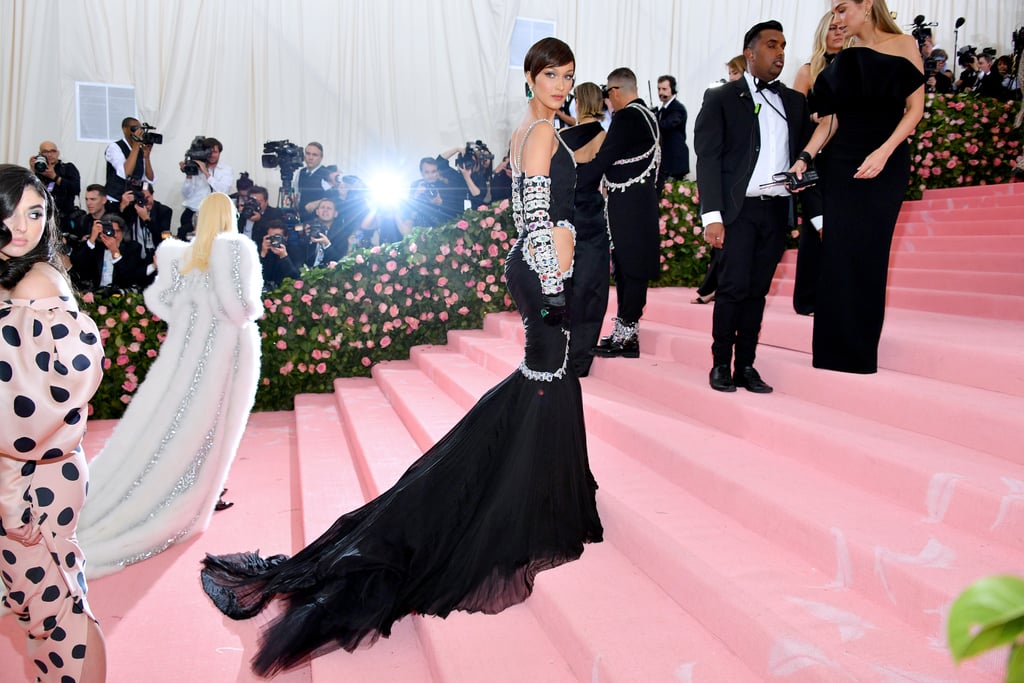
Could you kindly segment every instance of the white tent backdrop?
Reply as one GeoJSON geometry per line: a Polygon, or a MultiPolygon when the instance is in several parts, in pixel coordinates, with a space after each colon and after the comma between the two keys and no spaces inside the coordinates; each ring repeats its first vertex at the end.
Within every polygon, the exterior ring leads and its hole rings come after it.
{"type": "MultiPolygon", "coordinates": [[[[680,81],[679,98],[689,111],[691,132],[705,86],[725,75],[724,62],[741,52],[742,34],[755,22],[773,17],[783,23],[789,44],[783,79],[788,83],[808,56],[815,24],[830,4],[825,0],[690,0],[517,0],[105,0],[0,0],[0,159],[25,165],[43,139],[56,141],[64,160],[77,164],[85,184],[104,181],[103,143],[76,139],[75,83],[86,82],[135,86],[139,118],[155,125],[166,137],[153,154],[158,199],[179,211],[181,175],[177,166],[194,135],[211,135],[224,142],[223,162],[270,188],[273,202],[280,179],[276,171],[259,167],[263,141],[287,138],[301,145],[313,139],[325,144],[325,162],[365,176],[379,167],[392,167],[406,180],[417,176],[417,159],[480,138],[499,156],[524,108],[521,67],[509,69],[509,45],[516,16],[555,22],[555,34],[575,48],[578,81],[603,82],[610,69],[627,65],[637,73],[643,98],[661,73],[672,73],[680,81]]],[[[1010,52],[1011,32],[1024,24],[1024,3],[1015,0],[889,0],[902,26],[919,13],[936,22],[936,41],[952,54],[954,18],[966,17],[958,42],[1010,52]]]]}

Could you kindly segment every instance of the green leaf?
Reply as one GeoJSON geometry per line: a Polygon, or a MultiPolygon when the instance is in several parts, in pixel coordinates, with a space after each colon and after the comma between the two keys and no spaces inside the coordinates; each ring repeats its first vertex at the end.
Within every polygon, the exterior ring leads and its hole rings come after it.
{"type": "Polygon", "coordinates": [[[1006,683],[1024,683],[1024,644],[1018,643],[1011,648],[1007,669],[1006,683]]]}
{"type": "Polygon", "coordinates": [[[950,610],[948,626],[948,637],[951,653],[957,662],[990,649],[1011,643],[1024,631],[1024,579],[1006,575],[983,578],[970,585],[955,601],[950,610]]]}

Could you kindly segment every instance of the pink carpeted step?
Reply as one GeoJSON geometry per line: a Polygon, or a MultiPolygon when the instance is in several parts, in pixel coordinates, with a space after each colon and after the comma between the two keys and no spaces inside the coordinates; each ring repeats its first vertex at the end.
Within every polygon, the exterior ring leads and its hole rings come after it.
{"type": "Polygon", "coordinates": [[[901,208],[901,215],[919,215],[929,213],[938,214],[962,214],[965,218],[969,218],[972,211],[980,209],[1003,208],[1013,210],[1024,209],[1024,193],[1019,194],[1003,194],[975,196],[958,199],[948,198],[924,199],[904,202],[901,208]]]}
{"type": "MultiPolygon", "coordinates": [[[[923,251],[905,251],[893,250],[890,254],[890,268],[917,269],[929,269],[953,271],[1020,274],[1024,263],[1024,254],[1016,253],[960,253],[948,251],[927,252],[923,251]]],[[[797,250],[788,248],[784,253],[780,264],[794,267],[797,260],[797,250]]],[[[792,277],[792,271],[786,270],[787,276],[792,277]]]]}
{"type": "Polygon", "coordinates": [[[959,201],[976,197],[1004,196],[1009,195],[1024,195],[1024,183],[1006,183],[1000,184],[966,185],[952,188],[930,189],[925,191],[922,200],[943,199],[947,198],[959,201]]]}
{"type": "MultiPolygon", "coordinates": [[[[362,462],[350,452],[345,428],[353,416],[340,416],[336,398],[333,394],[307,395],[296,396],[294,410],[297,434],[294,462],[297,469],[304,532],[300,547],[313,541],[341,515],[364,504],[369,497],[357,473],[362,462]]],[[[378,641],[373,647],[351,654],[341,650],[313,659],[309,664],[312,683],[331,683],[344,680],[382,680],[387,679],[428,683],[432,680],[427,656],[412,625],[403,622],[396,625],[390,638],[378,641]]],[[[347,390],[355,392],[361,383],[373,383],[367,379],[354,378],[347,383],[347,390]]]]}
{"type": "MultiPolygon", "coordinates": [[[[1024,511],[1015,507],[1017,493],[1005,477],[1016,468],[1005,460],[938,439],[879,424],[809,403],[792,410],[788,398],[780,402],[744,404],[741,424],[751,432],[735,433],[771,449],[782,439],[787,445],[786,456],[829,475],[878,492],[924,518],[941,519],[958,528],[999,539],[1024,550],[1024,511]],[[817,456],[825,450],[833,455],[825,460],[817,456]],[[831,425],[828,432],[819,428],[822,423],[831,425]]],[[[707,371],[698,359],[686,385],[672,390],[675,398],[666,408],[729,431],[736,426],[727,416],[724,423],[707,402],[722,402],[721,396],[707,388],[707,371]]],[[[657,370],[644,374],[626,360],[596,360],[593,376],[606,378],[631,396],[658,395],[657,370]]],[[[484,359],[494,367],[505,357],[505,370],[512,371],[516,344],[468,334],[460,334],[454,346],[461,353],[484,359]]],[[[644,333],[645,358],[649,350],[665,372],[674,372],[674,366],[661,364],[680,352],[675,338],[649,326],[644,333]]],[[[788,369],[776,366],[775,350],[764,348],[759,364],[774,376],[783,376],[788,369]]],[[[586,393],[594,386],[594,377],[582,381],[586,393]]],[[[719,407],[733,407],[728,401],[719,407]]]]}
{"type": "Polygon", "coordinates": [[[895,236],[892,243],[892,250],[921,251],[927,252],[952,251],[963,253],[1007,253],[1024,254],[1024,234],[1017,234],[989,236],[984,239],[967,235],[951,236],[895,236]]]}
{"type": "Polygon", "coordinates": [[[1024,221],[1018,218],[1007,218],[1007,213],[1017,210],[1013,208],[992,208],[977,210],[967,217],[947,212],[929,212],[924,215],[901,215],[895,226],[894,236],[909,237],[967,236],[979,241],[1010,235],[1020,235],[1024,229],[1024,221]]]}
{"type": "MultiPolygon", "coordinates": [[[[1024,296],[1011,294],[998,294],[969,291],[941,291],[933,289],[895,286],[891,284],[887,287],[886,298],[887,309],[900,308],[973,317],[1012,321],[1024,321],[1024,296]]],[[[773,282],[770,296],[792,299],[794,281],[790,279],[777,279],[773,282]]]]}
{"type": "MultiPolygon", "coordinates": [[[[652,413],[660,408],[655,404],[644,405],[638,396],[624,402],[620,391],[609,389],[606,393],[613,399],[597,398],[588,392],[586,401],[592,455],[605,467],[614,472],[595,470],[602,484],[602,491],[616,496],[635,465],[621,462],[626,456],[603,460],[597,455],[607,451],[606,436],[620,440],[619,448],[632,452],[646,465],[650,458],[682,458],[691,447],[701,455],[692,457],[692,465],[703,469],[704,477],[693,476],[694,470],[656,473],[690,490],[697,489],[709,504],[746,499],[748,503],[739,510],[732,504],[726,505],[730,515],[758,528],[762,534],[796,538],[802,555],[814,555],[800,541],[814,534],[826,550],[826,557],[813,558],[813,565],[834,559],[829,525],[816,511],[815,504],[834,496],[850,502],[845,527],[872,527],[859,511],[869,505],[878,509],[880,520],[872,531],[875,537],[888,535],[892,539],[901,539],[911,535],[906,526],[924,526],[910,513],[887,508],[885,503],[840,485],[817,482],[798,466],[773,459],[773,455],[740,442],[724,443],[707,428],[691,425],[680,434],[678,422],[668,417],[660,421],[652,413]],[[803,500],[802,522],[794,519],[801,514],[792,509],[791,490],[815,492],[803,500]],[[774,487],[782,491],[777,500],[768,500],[762,508],[752,501],[766,496],[762,489],[774,487]],[[733,470],[731,489],[746,489],[745,494],[714,484],[724,476],[722,469],[733,470]],[[740,461],[739,451],[749,452],[745,461],[740,461]]],[[[482,381],[468,372],[464,362],[455,351],[436,348],[418,358],[418,363],[436,380],[444,375],[446,385],[461,383],[464,394],[471,394],[482,381]]],[[[851,533],[854,558],[861,562],[850,570],[865,571],[870,576],[876,545],[858,544],[855,528],[851,533]]],[[[644,507],[654,486],[648,481],[640,494],[624,503],[631,509],[644,507]]],[[[948,670],[950,666],[945,656],[933,656],[940,668],[948,670]]],[[[858,611],[877,610],[861,599],[858,611]]],[[[930,628],[939,628],[933,614],[925,624],[930,628]]],[[[631,538],[642,534],[635,528],[623,532],[631,538]]],[[[894,590],[898,590],[899,578],[889,577],[894,590]]],[[[648,566],[647,557],[633,559],[643,566],[648,566]]],[[[670,514],[663,504],[656,514],[670,514]]],[[[973,541],[960,538],[960,542],[969,546],[973,541]]],[[[920,590],[916,577],[909,580],[920,590]]],[[[720,559],[712,566],[720,566],[724,560],[720,559]]],[[[741,547],[751,550],[746,541],[741,547]]],[[[840,524],[833,515],[831,523],[840,524]]],[[[889,602],[882,598],[883,609],[889,602]]]]}
{"type": "MultiPolygon", "coordinates": [[[[993,272],[986,269],[975,271],[966,271],[962,269],[912,268],[890,266],[888,277],[888,288],[926,289],[940,291],[966,292],[980,294],[1002,294],[1024,298],[1024,272],[993,272]]],[[[792,280],[795,278],[796,266],[795,262],[781,262],[776,271],[776,278],[792,280]]],[[[1021,263],[1024,265],[1024,255],[1021,263]]]]}

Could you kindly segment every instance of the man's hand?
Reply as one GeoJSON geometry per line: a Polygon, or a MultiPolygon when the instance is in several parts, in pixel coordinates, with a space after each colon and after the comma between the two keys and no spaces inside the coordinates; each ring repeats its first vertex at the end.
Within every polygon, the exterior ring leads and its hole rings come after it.
{"type": "Polygon", "coordinates": [[[99,236],[100,239],[105,246],[111,253],[114,258],[118,258],[120,254],[118,250],[118,243],[115,237],[109,236],[101,232],[99,236]]]}
{"type": "Polygon", "coordinates": [[[724,223],[716,222],[706,226],[704,232],[704,237],[706,241],[711,247],[721,249],[724,243],[725,231],[724,223]]]}
{"type": "Polygon", "coordinates": [[[150,212],[148,208],[144,206],[135,205],[136,214],[141,221],[145,222],[149,222],[151,218],[150,212]]]}
{"type": "Polygon", "coordinates": [[[102,233],[102,226],[100,220],[94,220],[92,229],[88,241],[91,243],[95,244],[98,238],[102,233]]]}

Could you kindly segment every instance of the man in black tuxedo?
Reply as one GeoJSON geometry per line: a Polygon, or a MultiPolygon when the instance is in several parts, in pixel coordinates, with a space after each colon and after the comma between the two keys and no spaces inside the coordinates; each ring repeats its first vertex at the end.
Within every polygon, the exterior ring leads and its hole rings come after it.
{"type": "MultiPolygon", "coordinates": [[[[616,284],[617,308],[612,334],[601,339],[591,350],[595,356],[638,358],[639,354],[638,325],[646,303],[648,283],[660,274],[659,190],[657,179],[660,156],[659,130],[655,116],[637,95],[636,76],[629,68],[617,68],[609,74],[605,97],[614,113],[606,138],[594,159],[578,168],[577,187],[586,187],[600,180],[607,193],[607,214],[612,243],[612,264],[616,284]]],[[[580,277],[602,277],[607,288],[608,270],[604,268],[592,273],[574,272],[574,285],[590,289],[591,285],[580,285],[580,277]]],[[[572,339],[582,336],[573,334],[570,342],[570,356],[577,359],[581,350],[574,346],[572,339]]],[[[572,320],[573,329],[582,321],[572,320]]]]}
{"type": "Polygon", "coordinates": [[[657,110],[657,116],[661,139],[661,164],[658,182],[660,188],[667,179],[682,180],[690,172],[689,153],[686,137],[687,110],[676,98],[677,90],[676,79],[670,75],[664,75],[658,78],[658,97],[662,104],[657,110]]]}
{"type": "Polygon", "coordinates": [[[125,238],[126,225],[122,217],[115,214],[105,214],[101,220],[95,221],[90,236],[73,249],[70,259],[72,266],[71,273],[77,287],[92,291],[110,287],[124,289],[144,287],[147,283],[147,265],[145,261],[142,246],[138,243],[125,238]]]}
{"type": "MultiPolygon", "coordinates": [[[[713,368],[709,376],[712,389],[733,392],[738,385],[758,394],[772,392],[753,367],[766,296],[784,248],[784,238],[793,199],[781,185],[762,187],[773,180],[773,175],[789,169],[813,131],[807,104],[803,95],[775,81],[783,69],[785,40],[780,22],[768,21],[754,25],[744,37],[744,53],[749,67],[743,78],[707,90],[695,127],[695,147],[697,155],[697,179],[705,238],[711,247],[718,249],[718,283],[713,314],[713,368]],[[730,370],[735,349],[735,372],[730,370]]],[[[820,207],[811,207],[812,221],[820,221],[820,207]]]]}
{"type": "Polygon", "coordinates": [[[978,57],[978,64],[980,69],[978,85],[975,91],[976,95],[994,98],[1004,102],[1012,99],[1012,93],[1002,85],[1003,76],[996,70],[994,61],[995,53],[995,48],[986,47],[978,57]]]}

